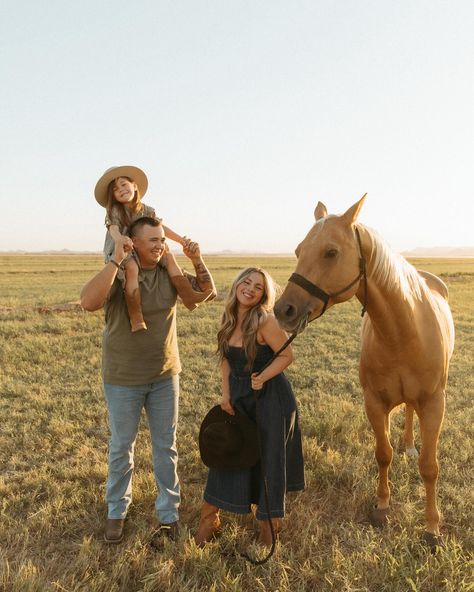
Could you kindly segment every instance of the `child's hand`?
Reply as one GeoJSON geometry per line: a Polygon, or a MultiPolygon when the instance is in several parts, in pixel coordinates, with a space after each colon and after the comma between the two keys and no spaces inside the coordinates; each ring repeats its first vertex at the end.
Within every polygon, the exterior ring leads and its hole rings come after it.
{"type": "Polygon", "coordinates": [[[131,238],[127,236],[121,235],[119,236],[115,242],[119,244],[123,248],[126,253],[130,252],[133,248],[133,242],[131,238]]]}
{"type": "Polygon", "coordinates": [[[198,243],[191,240],[192,239],[187,239],[186,244],[183,245],[183,251],[184,255],[193,260],[193,258],[200,258],[201,254],[200,251],[200,247],[198,243]]]}

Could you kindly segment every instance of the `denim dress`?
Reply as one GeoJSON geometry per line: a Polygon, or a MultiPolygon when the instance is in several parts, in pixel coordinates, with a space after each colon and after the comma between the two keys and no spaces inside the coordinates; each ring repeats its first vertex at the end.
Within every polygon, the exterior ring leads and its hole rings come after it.
{"type": "MultiPolygon", "coordinates": [[[[258,422],[269,497],[270,515],[275,518],[282,518],[285,513],[285,492],[304,490],[304,470],[301,437],[296,402],[291,386],[284,374],[280,373],[265,383],[263,389],[258,392],[258,422]]],[[[251,512],[251,504],[257,504],[256,518],[262,520],[267,519],[267,513],[261,469],[261,460],[251,469],[210,469],[204,495],[205,501],[224,510],[240,514],[251,512]]],[[[231,403],[235,409],[256,421],[256,410],[257,400],[251,386],[250,372],[245,369],[246,361],[244,348],[229,346],[227,357],[230,367],[230,387],[231,403]]],[[[257,344],[257,353],[253,370],[257,373],[273,355],[273,350],[269,346],[257,344]]]]}

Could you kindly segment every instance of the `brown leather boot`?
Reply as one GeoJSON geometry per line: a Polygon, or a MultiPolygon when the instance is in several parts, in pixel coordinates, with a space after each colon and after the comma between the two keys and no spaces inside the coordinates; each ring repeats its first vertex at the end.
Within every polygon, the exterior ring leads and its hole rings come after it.
{"type": "Polygon", "coordinates": [[[141,300],[139,288],[136,288],[131,295],[125,289],[125,298],[131,326],[131,331],[134,332],[147,329],[147,327],[143,317],[141,305],[141,300]]]}
{"type": "Polygon", "coordinates": [[[211,288],[202,292],[194,290],[186,277],[182,275],[179,275],[170,277],[171,281],[175,287],[181,300],[188,310],[194,310],[201,303],[207,300],[213,293],[213,289],[211,288]]]}
{"type": "Polygon", "coordinates": [[[220,527],[219,509],[205,501],[204,501],[202,506],[200,523],[198,531],[194,538],[196,543],[199,547],[203,547],[208,542],[212,540],[218,532],[220,527]]]}
{"type": "MultiPolygon", "coordinates": [[[[272,547],[272,535],[270,525],[267,519],[265,520],[259,520],[259,526],[260,530],[258,540],[259,543],[267,547],[272,547]]],[[[281,518],[273,518],[271,519],[276,539],[281,529],[281,518]]]]}
{"type": "Polygon", "coordinates": [[[108,518],[106,524],[104,535],[104,542],[111,544],[116,544],[120,543],[123,539],[124,519],[112,519],[108,518]]]}

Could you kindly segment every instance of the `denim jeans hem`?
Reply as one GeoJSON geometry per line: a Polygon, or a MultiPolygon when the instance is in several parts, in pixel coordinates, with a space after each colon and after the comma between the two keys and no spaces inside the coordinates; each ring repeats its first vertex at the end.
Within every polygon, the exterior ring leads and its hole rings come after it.
{"type": "Polygon", "coordinates": [[[125,519],[127,515],[127,511],[120,513],[122,512],[118,512],[115,510],[108,510],[107,518],[110,519],[125,519]]]}
{"type": "Polygon", "coordinates": [[[204,495],[204,500],[209,503],[223,510],[238,514],[246,514],[251,512],[251,505],[239,505],[230,503],[210,495],[205,492],[204,495]]]}
{"type": "Polygon", "coordinates": [[[288,492],[303,491],[305,488],[305,483],[303,482],[300,483],[287,485],[286,490],[288,492]]]}
{"type": "Polygon", "coordinates": [[[158,519],[160,524],[162,525],[171,524],[179,521],[179,514],[176,510],[174,511],[161,511],[157,512],[158,519]]]}
{"type": "MultiPolygon", "coordinates": [[[[266,510],[267,509],[261,510],[260,511],[260,507],[259,507],[256,512],[256,516],[257,520],[267,520],[268,518],[268,514],[266,510]]],[[[286,513],[279,510],[270,510],[270,514],[271,518],[284,518],[285,514],[286,513]]]]}

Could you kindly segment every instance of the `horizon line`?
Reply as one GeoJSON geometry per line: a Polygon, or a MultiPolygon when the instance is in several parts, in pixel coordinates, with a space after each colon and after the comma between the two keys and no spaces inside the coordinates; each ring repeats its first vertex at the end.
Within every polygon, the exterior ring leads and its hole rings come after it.
{"type": "MultiPolygon", "coordinates": [[[[439,246],[435,247],[418,247],[411,249],[396,252],[405,257],[416,257],[427,258],[434,257],[447,258],[451,257],[462,258],[474,258],[474,246],[459,246],[455,247],[445,246],[439,246]],[[469,254],[460,254],[468,250],[469,254]],[[460,251],[461,253],[455,254],[460,251]]],[[[0,255],[61,255],[65,256],[70,255],[80,255],[99,256],[104,255],[102,251],[64,249],[46,249],[39,251],[35,251],[17,249],[5,251],[0,250],[0,255]]],[[[294,257],[294,252],[282,252],[239,250],[224,249],[217,251],[204,251],[202,255],[219,256],[259,256],[294,257]]],[[[173,250],[172,251],[175,256],[184,256],[182,252],[173,250]]]]}

